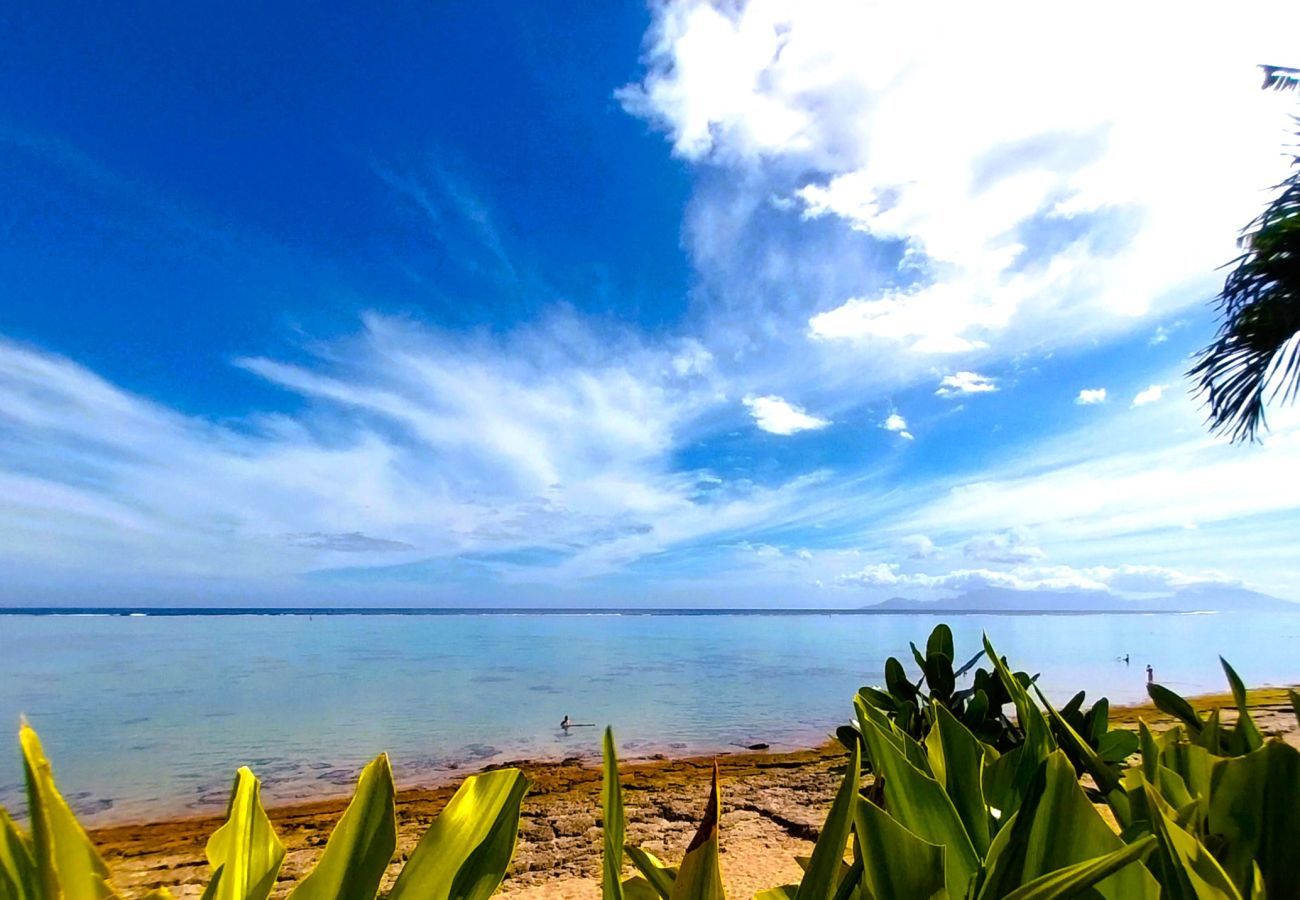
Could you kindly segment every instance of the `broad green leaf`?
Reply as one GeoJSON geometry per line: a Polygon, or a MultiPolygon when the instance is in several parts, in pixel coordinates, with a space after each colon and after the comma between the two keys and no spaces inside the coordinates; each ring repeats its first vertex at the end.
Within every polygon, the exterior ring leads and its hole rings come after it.
{"type": "Polygon", "coordinates": [[[625,831],[625,815],[618,770],[617,755],[612,729],[607,726],[603,741],[603,771],[602,794],[603,824],[603,853],[602,900],[624,900],[622,877],[625,831]]]}
{"type": "Polygon", "coordinates": [[[1146,796],[1153,832],[1159,840],[1159,852],[1157,868],[1161,876],[1162,900],[1245,900],[1230,878],[1207,848],[1173,821],[1150,786],[1145,784],[1142,789],[1146,796]]]}
{"type": "Polygon", "coordinates": [[[520,770],[509,768],[471,776],[464,781],[418,843],[388,896],[388,900],[483,900],[491,895],[501,883],[514,853],[522,800],[530,784],[520,770]]]}
{"type": "MultiPolygon", "coordinates": [[[[945,853],[943,847],[926,841],[907,829],[869,800],[861,797],[855,807],[855,828],[863,862],[863,895],[874,900],[945,898],[950,895],[945,876],[945,853]]],[[[950,896],[963,897],[964,893],[950,896]]]]}
{"type": "Polygon", "coordinates": [[[1153,683],[1147,685],[1148,694],[1158,709],[1182,721],[1189,729],[1192,736],[1199,736],[1205,724],[1193,707],[1181,696],[1159,684],[1153,683]]]}
{"type": "Polygon", "coordinates": [[[933,654],[938,653],[945,655],[950,661],[955,660],[954,642],[952,632],[948,625],[941,623],[933,629],[928,639],[926,653],[927,657],[933,654]]]}
{"type": "Polygon", "coordinates": [[[285,854],[285,850],[262,806],[260,799],[260,782],[247,767],[241,767],[237,772],[228,807],[226,822],[209,838],[206,847],[206,856],[214,874],[204,897],[208,900],[265,900],[273,888],[285,854]]]}
{"type": "Polygon", "coordinates": [[[1025,884],[1006,895],[1005,900],[1064,900],[1082,895],[1100,882],[1148,854],[1156,844],[1155,836],[1147,836],[1132,844],[1124,846],[1103,856],[1048,873],[1025,884]]]}
{"type": "MultiPolygon", "coordinates": [[[[855,709],[859,722],[859,730],[865,730],[869,722],[913,765],[929,774],[929,761],[925,749],[904,730],[904,726],[895,724],[881,711],[864,702],[855,701],[855,709]]],[[[868,743],[868,758],[871,753],[868,743]]]]}
{"type": "Polygon", "coordinates": [[[1233,731],[1233,735],[1239,746],[1238,753],[1247,753],[1257,749],[1263,745],[1263,739],[1251,716],[1246,689],[1240,677],[1226,660],[1220,657],[1220,662],[1229,682],[1238,712],[1238,719],[1233,731]]]}
{"type": "Polygon", "coordinates": [[[719,834],[720,804],[717,767],[715,763],[709,799],[697,833],[688,847],[673,884],[670,900],[725,900],[719,861],[719,834]]]}
{"type": "MultiPolygon", "coordinates": [[[[1056,750],[1044,763],[1027,793],[1014,821],[1000,834],[987,860],[988,874],[980,896],[999,899],[1018,887],[1050,873],[1099,858],[1123,849],[1124,843],[1110,828],[1079,785],[1073,766],[1062,751],[1056,750]]],[[[1143,867],[1132,867],[1113,873],[1092,887],[1092,896],[1116,900],[1138,900],[1159,897],[1159,887],[1143,867]]]]}
{"type": "Polygon", "coordinates": [[[820,833],[797,893],[798,900],[832,900],[841,881],[845,851],[852,831],[861,775],[861,755],[856,745],[850,752],[843,780],[820,833]]]}
{"type": "Polygon", "coordinates": [[[1220,713],[1219,709],[1213,709],[1207,717],[1204,728],[1199,736],[1193,734],[1193,741],[1207,750],[1211,754],[1218,755],[1223,752],[1224,739],[1222,728],[1220,724],[1220,713]]]}
{"type": "Polygon", "coordinates": [[[895,657],[889,657],[886,662],[885,668],[886,686],[889,692],[897,702],[910,701],[916,696],[916,687],[907,678],[901,663],[895,657]]]}
{"type": "MultiPolygon", "coordinates": [[[[953,802],[938,781],[908,761],[899,748],[869,715],[862,718],[864,737],[877,773],[884,776],[885,802],[890,814],[901,825],[925,841],[942,846],[947,850],[945,872],[948,891],[954,897],[963,897],[979,863],[978,855],[953,802]]],[[[860,717],[864,704],[858,702],[860,717]]]]}
{"type": "Polygon", "coordinates": [[[993,665],[998,678],[1017,710],[1017,723],[1025,738],[1016,757],[1014,769],[1005,777],[1006,793],[1000,798],[1002,814],[1009,815],[1018,808],[1025,791],[1043,762],[1056,747],[1043,713],[1033,701],[1026,688],[997,653],[985,635],[984,642],[986,653],[993,665]]]}
{"type": "Polygon", "coordinates": [[[362,770],[354,796],[329,838],[322,855],[309,875],[297,885],[289,895],[289,900],[371,900],[375,897],[385,871],[394,854],[397,835],[392,772],[387,754],[380,754],[362,770]]]}
{"type": "Polygon", "coordinates": [[[991,837],[989,815],[983,789],[983,776],[985,760],[985,746],[944,706],[936,703],[931,705],[936,723],[927,737],[926,748],[934,777],[942,784],[954,804],[978,855],[982,857],[987,853],[991,837]]]}
{"type": "Polygon", "coordinates": [[[1208,823],[1210,832],[1224,843],[1217,856],[1243,896],[1250,893],[1253,863],[1258,863],[1270,898],[1300,897],[1300,751],[1280,741],[1270,741],[1258,750],[1244,756],[1221,760],[1214,765],[1208,823]]]}
{"type": "Polygon", "coordinates": [[[755,894],[754,900],[796,900],[799,889],[799,884],[794,884],[790,885],[785,885],[761,891],[755,894]]]}
{"type": "Polygon", "coordinates": [[[1289,697],[1293,712],[1297,719],[1297,722],[1300,723],[1300,693],[1294,690],[1289,690],[1289,697]]]}
{"type": "Polygon", "coordinates": [[[1034,688],[1055,728],[1062,745],[1076,758],[1081,761],[1084,769],[1092,776],[1098,787],[1104,794],[1108,794],[1120,786],[1119,774],[1115,767],[1101,759],[1087,742],[1052,706],[1037,688],[1034,688]]]}
{"type": "Polygon", "coordinates": [[[0,807],[0,900],[38,900],[38,878],[29,840],[5,810],[0,807]]]}
{"type": "Polygon", "coordinates": [[[621,887],[625,900],[666,900],[667,895],[659,893],[650,883],[647,879],[641,876],[634,876],[622,882],[621,887]]]}
{"type": "Polygon", "coordinates": [[[1126,729],[1108,730],[1098,738],[1097,755],[1105,762],[1115,764],[1121,763],[1139,750],[1139,743],[1137,735],[1126,729]]]}
{"type": "Polygon", "coordinates": [[[29,813],[31,821],[31,856],[36,868],[36,893],[47,900],[99,900],[114,896],[107,882],[108,869],[56,786],[49,761],[34,730],[25,723],[20,726],[19,737],[24,759],[29,813]]]}
{"type": "MultiPolygon", "coordinates": [[[[669,900],[677,873],[677,867],[671,867],[666,865],[651,853],[640,848],[628,845],[625,849],[629,857],[645,879],[662,900],[669,900]]],[[[625,880],[624,886],[628,885],[625,880]]]]}
{"type": "Polygon", "coordinates": [[[1185,741],[1168,742],[1160,751],[1160,760],[1162,765],[1179,775],[1191,796],[1208,805],[1211,788],[1211,775],[1214,758],[1204,747],[1185,741]]]}
{"type": "Polygon", "coordinates": [[[894,697],[890,694],[871,687],[864,686],[858,691],[859,695],[863,697],[866,702],[875,707],[890,712],[896,711],[898,704],[894,697]]]}
{"type": "Polygon", "coordinates": [[[1139,720],[1139,735],[1141,750],[1141,763],[1143,775],[1149,783],[1156,784],[1158,780],[1158,771],[1161,749],[1153,733],[1144,720],[1139,720]]]}
{"type": "Polygon", "coordinates": [[[1019,802],[1020,790],[1016,783],[1021,771],[1020,763],[1023,747],[1015,747],[990,762],[986,762],[983,779],[983,788],[986,802],[990,808],[990,815],[994,817],[996,824],[995,830],[1002,828],[1012,815],[1019,802]]]}

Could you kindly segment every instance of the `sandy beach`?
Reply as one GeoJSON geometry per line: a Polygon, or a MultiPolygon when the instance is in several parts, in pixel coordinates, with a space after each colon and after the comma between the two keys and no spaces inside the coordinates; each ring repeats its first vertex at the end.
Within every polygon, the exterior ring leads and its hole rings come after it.
{"type": "MultiPolygon", "coordinates": [[[[829,742],[821,747],[793,752],[741,752],[718,756],[724,811],[722,822],[723,868],[730,897],[746,898],[758,890],[798,879],[797,855],[808,853],[839,780],[843,754],[837,743],[829,742]]],[[[516,762],[535,783],[524,804],[517,854],[501,894],[520,900],[582,900],[599,897],[600,846],[600,772],[593,760],[569,760],[559,763],[516,762]]],[[[130,896],[165,885],[179,897],[199,897],[210,875],[202,852],[208,835],[220,825],[219,817],[201,817],[106,827],[90,832],[111,868],[116,886],[130,896]]],[[[628,820],[628,840],[670,861],[678,859],[692,834],[706,798],[712,757],[629,760],[621,766],[628,820]]],[[[347,802],[345,797],[270,809],[270,815],[288,851],[275,896],[281,896],[310,869],[347,802]]],[[[451,785],[429,790],[404,790],[398,794],[399,848],[386,883],[395,877],[405,857],[455,788],[451,785]]],[[[1260,730],[1300,745],[1300,731],[1282,689],[1264,689],[1250,693],[1260,730]]],[[[1111,721],[1135,727],[1139,717],[1156,727],[1167,727],[1169,719],[1149,705],[1114,709],[1111,721]]],[[[1198,708],[1229,705],[1231,698],[1215,695],[1196,699],[1198,708]]]]}

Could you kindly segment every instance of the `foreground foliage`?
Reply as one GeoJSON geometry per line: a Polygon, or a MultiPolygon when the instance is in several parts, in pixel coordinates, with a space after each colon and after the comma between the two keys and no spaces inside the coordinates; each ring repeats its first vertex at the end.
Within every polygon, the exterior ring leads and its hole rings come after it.
{"type": "MultiPolygon", "coordinates": [[[[501,883],[514,853],[521,803],[530,783],[516,768],[467,777],[411,853],[388,896],[410,900],[481,900],[493,894],[501,883]]],[[[25,724],[20,728],[31,831],[25,832],[0,808],[0,900],[107,900],[119,896],[109,883],[109,871],[54,783],[51,766],[34,731],[25,724]]],[[[290,891],[290,900],[373,900],[396,849],[396,820],[392,774],[387,754],[381,754],[363,769],[355,793],[313,870],[290,891]]],[[[285,851],[260,801],[260,782],[248,768],[237,771],[224,824],[210,837],[205,851],[212,873],[203,900],[266,900],[276,885],[285,851]]],[[[146,900],[164,900],[172,895],[165,888],[146,895],[146,900]]]]}
{"type": "MultiPolygon", "coordinates": [[[[964,668],[954,671],[951,631],[942,626],[915,656],[924,677],[911,683],[897,660],[890,660],[884,688],[864,688],[854,700],[855,725],[838,733],[847,751],[842,781],[800,881],[761,892],[755,900],[1062,900],[1071,896],[1115,900],[1300,900],[1300,752],[1278,740],[1266,740],[1250,715],[1244,684],[1227,662],[1223,663],[1237,710],[1231,726],[1158,684],[1149,688],[1154,703],[1179,723],[1158,736],[1141,722],[1137,733],[1109,731],[1105,700],[1084,711],[1082,694],[1055,710],[1028,675],[1014,671],[989,643],[964,668]],[[957,690],[955,681],[983,657],[992,668],[977,671],[972,688],[957,690]]],[[[466,778],[407,858],[386,896],[400,900],[483,900],[498,890],[514,853],[527,778],[514,768],[466,778]]],[[[55,785],[51,767],[33,729],[20,727],[30,826],[26,831],[0,808],[0,900],[106,900],[117,897],[106,866],[55,785]]],[[[626,841],[625,816],[613,733],[605,731],[602,788],[604,851],[602,900],[724,900],[720,838],[722,802],[716,765],[700,824],[679,865],[672,866],[626,841]],[[624,878],[627,861],[637,874],[624,878]]],[[[355,793],[314,867],[287,895],[293,900],[374,900],[397,849],[393,775],[385,754],[363,768],[355,793]]],[[[237,772],[225,821],[205,848],[211,872],[204,900],[266,900],[277,885],[286,851],[260,801],[260,782],[244,767],[237,772]]],[[[146,900],[171,897],[164,888],[146,895],[146,900]]],[[[1300,697],[1293,690],[1290,703],[1300,717],[1300,697]]]]}
{"type": "MultiPolygon", "coordinates": [[[[1224,663],[1239,715],[1231,730],[1220,726],[1217,713],[1203,720],[1186,700],[1157,685],[1150,691],[1155,702],[1183,723],[1156,737],[1143,722],[1134,744],[1141,762],[1130,769],[1096,748],[1096,719],[1080,714],[1081,697],[1057,711],[1022,673],[1014,673],[986,640],[984,654],[1015,712],[1016,741],[1005,741],[1005,732],[975,732],[952,709],[943,690],[901,721],[880,697],[899,695],[899,666],[885,691],[866,689],[855,700],[856,728],[840,732],[849,754],[843,780],[800,882],[762,892],[756,900],[890,900],[894,898],[1052,900],[1077,896],[1113,900],[1256,900],[1300,897],[1300,751],[1278,740],[1265,741],[1251,718],[1239,677],[1224,663]],[[859,782],[865,765],[876,774],[874,785],[864,793],[859,782]],[[919,740],[906,727],[917,720],[926,724],[919,740]],[[1086,788],[1076,775],[1076,759],[1093,784],[1086,788]],[[1101,814],[1106,807],[1119,827],[1117,832],[1101,814]],[[1087,738],[1078,725],[1095,729],[1087,738]]],[[[715,781],[702,826],[678,871],[629,845],[625,850],[641,875],[619,882],[623,850],[607,839],[604,900],[723,899],[717,852],[718,789],[715,781]],[[690,868],[694,884],[690,890],[680,888],[681,873],[690,868]]],[[[607,833],[622,837],[624,825],[612,736],[606,735],[604,813],[607,833]]],[[[930,646],[951,659],[942,634],[930,646]]],[[[1291,703],[1300,717],[1300,696],[1291,693],[1291,703]]]]}

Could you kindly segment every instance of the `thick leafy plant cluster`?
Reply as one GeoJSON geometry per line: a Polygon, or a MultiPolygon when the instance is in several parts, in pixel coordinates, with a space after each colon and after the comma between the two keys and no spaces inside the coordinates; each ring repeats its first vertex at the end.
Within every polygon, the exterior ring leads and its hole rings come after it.
{"type": "MultiPolygon", "coordinates": [[[[940,624],[930,634],[923,654],[914,642],[910,646],[921,677],[915,682],[910,681],[902,662],[891,656],[886,662],[884,687],[863,687],[859,692],[860,699],[883,714],[892,724],[909,737],[922,743],[937,723],[936,710],[942,707],[983,742],[1003,754],[1023,744],[1026,736],[1017,719],[1008,713],[1013,706],[1013,694],[995,666],[991,670],[976,666],[987,654],[982,648],[957,669],[953,668],[956,657],[952,632],[948,625],[940,624]],[[974,673],[970,686],[958,689],[957,682],[973,669],[974,673]]],[[[1060,719],[1074,730],[1094,752],[1108,762],[1119,763],[1138,750],[1137,736],[1131,731],[1109,729],[1109,704],[1105,697],[1088,709],[1084,709],[1085,693],[1080,690],[1060,711],[1060,719]]],[[[863,738],[856,726],[846,725],[837,730],[837,736],[847,747],[863,738]]],[[[1037,680],[1021,670],[1010,675],[1019,689],[1029,690],[1037,680]]],[[[1084,772],[1084,759],[1067,747],[1067,753],[1078,772],[1084,772]]]]}
{"type": "MultiPolygon", "coordinates": [[[[985,653],[1014,710],[1020,740],[1004,752],[978,735],[948,706],[933,697],[902,723],[928,722],[920,741],[863,693],[855,699],[856,727],[847,735],[848,760],[841,785],[799,882],[761,892],[755,900],[1062,900],[1079,897],[1113,900],[1271,900],[1300,898],[1300,751],[1279,740],[1265,741],[1251,718],[1239,677],[1224,662],[1237,706],[1237,722],[1229,732],[1219,726],[1217,714],[1203,720],[1184,699],[1156,685],[1152,699],[1183,722],[1158,737],[1142,722],[1134,744],[1141,762],[1130,769],[1103,757],[1081,731],[1105,718],[1105,707],[1090,722],[1079,698],[1057,711],[1030,680],[1013,672],[985,640],[985,653]],[[1084,788],[1073,760],[1079,760],[1093,786],[1084,788]],[[876,776],[866,791],[860,779],[868,766],[876,776]]],[[[716,775],[701,828],[679,867],[671,867],[632,846],[623,847],[623,809],[612,736],[605,734],[605,900],[725,900],[718,863],[719,794],[716,775]],[[622,881],[624,851],[641,874],[622,881]]],[[[1292,705],[1300,718],[1300,695],[1291,692],[1292,705]]],[[[944,650],[943,635],[930,648],[944,650]]]]}

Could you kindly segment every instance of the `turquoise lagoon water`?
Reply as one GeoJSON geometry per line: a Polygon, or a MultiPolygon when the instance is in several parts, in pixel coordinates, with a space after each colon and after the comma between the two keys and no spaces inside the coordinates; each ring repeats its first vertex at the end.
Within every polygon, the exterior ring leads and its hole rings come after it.
{"type": "MultiPolygon", "coordinates": [[[[234,768],[248,763],[264,779],[267,803],[349,792],[360,764],[383,749],[390,752],[400,784],[433,784],[507,760],[598,755],[599,727],[560,731],[559,719],[613,725],[625,756],[717,752],[760,741],[778,748],[816,743],[850,714],[852,693],[863,683],[878,683],[886,656],[897,655],[910,666],[909,639],[921,643],[937,620],[925,615],[534,615],[0,616],[0,719],[14,728],[23,713],[40,732],[62,788],[87,821],[101,823],[223,808],[234,768]]],[[[1040,673],[1048,695],[1062,700],[1078,687],[1120,703],[1144,699],[1144,665],[1152,664],[1159,680],[1187,694],[1223,689],[1217,654],[1226,655],[1251,685],[1300,682],[1300,615],[1202,615],[949,616],[960,655],[977,650],[983,630],[1020,668],[1040,673]]],[[[15,739],[0,768],[0,805],[21,810],[21,768],[15,739]]]]}

